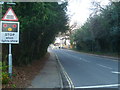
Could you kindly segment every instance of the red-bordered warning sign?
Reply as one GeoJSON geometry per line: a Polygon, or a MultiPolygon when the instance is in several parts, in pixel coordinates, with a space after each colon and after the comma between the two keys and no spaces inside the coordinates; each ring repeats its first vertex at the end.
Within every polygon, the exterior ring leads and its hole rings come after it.
{"type": "Polygon", "coordinates": [[[2,19],[2,20],[7,21],[18,21],[18,19],[12,8],[10,7],[7,11],[2,19]]]}

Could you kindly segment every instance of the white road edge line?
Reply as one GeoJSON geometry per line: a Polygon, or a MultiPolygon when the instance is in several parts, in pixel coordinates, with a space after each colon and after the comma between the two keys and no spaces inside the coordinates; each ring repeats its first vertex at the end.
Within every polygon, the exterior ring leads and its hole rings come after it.
{"type": "Polygon", "coordinates": [[[120,72],[112,71],[111,72],[115,74],[120,74],[120,72]]]}
{"type": "Polygon", "coordinates": [[[65,79],[66,78],[70,88],[72,89],[70,90],[74,89],[74,86],[72,81],[68,75],[64,68],[59,60],[59,59],[56,53],[54,53],[60,66],[62,70],[64,75],[65,75],[65,79]]]}
{"type": "Polygon", "coordinates": [[[113,68],[109,67],[99,64],[96,65],[98,65],[105,68],[111,69],[113,68]]]}
{"type": "Polygon", "coordinates": [[[91,86],[87,86],[75,87],[76,88],[99,88],[110,87],[114,87],[118,86],[116,87],[120,86],[120,84],[112,84],[110,85],[101,85],[91,86]]]}

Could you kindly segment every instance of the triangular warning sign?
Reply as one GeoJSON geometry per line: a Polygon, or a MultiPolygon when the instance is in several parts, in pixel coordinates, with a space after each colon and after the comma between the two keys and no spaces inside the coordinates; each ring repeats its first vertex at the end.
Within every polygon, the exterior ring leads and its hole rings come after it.
{"type": "Polygon", "coordinates": [[[6,13],[2,19],[2,20],[9,21],[18,21],[18,19],[14,12],[12,8],[9,8],[6,13]]]}

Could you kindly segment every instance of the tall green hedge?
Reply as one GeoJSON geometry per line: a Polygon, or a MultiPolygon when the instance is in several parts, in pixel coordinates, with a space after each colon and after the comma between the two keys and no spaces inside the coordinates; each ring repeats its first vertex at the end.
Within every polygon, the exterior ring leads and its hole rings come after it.
{"type": "MultiPolygon", "coordinates": [[[[20,24],[20,43],[17,45],[13,45],[13,64],[16,65],[21,65],[30,63],[34,60],[38,60],[39,59],[43,56],[44,56],[47,51],[47,49],[50,43],[52,43],[55,37],[58,32],[63,32],[68,29],[67,22],[68,18],[65,11],[67,3],[60,4],[60,5],[56,2],[34,2],[36,3],[30,2],[18,2],[20,3],[16,3],[16,5],[12,7],[16,14],[19,20],[20,24]]],[[[3,10],[3,14],[4,13],[8,6],[4,4],[3,10]]],[[[5,49],[9,47],[5,46],[3,47],[4,51],[5,49]]]]}

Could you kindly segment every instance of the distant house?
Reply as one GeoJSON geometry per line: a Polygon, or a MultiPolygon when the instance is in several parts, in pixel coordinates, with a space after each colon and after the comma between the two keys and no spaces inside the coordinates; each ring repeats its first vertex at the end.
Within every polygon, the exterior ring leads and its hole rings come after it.
{"type": "Polygon", "coordinates": [[[59,36],[55,38],[55,40],[54,45],[59,47],[62,48],[70,48],[70,41],[69,36],[59,36]]]}

